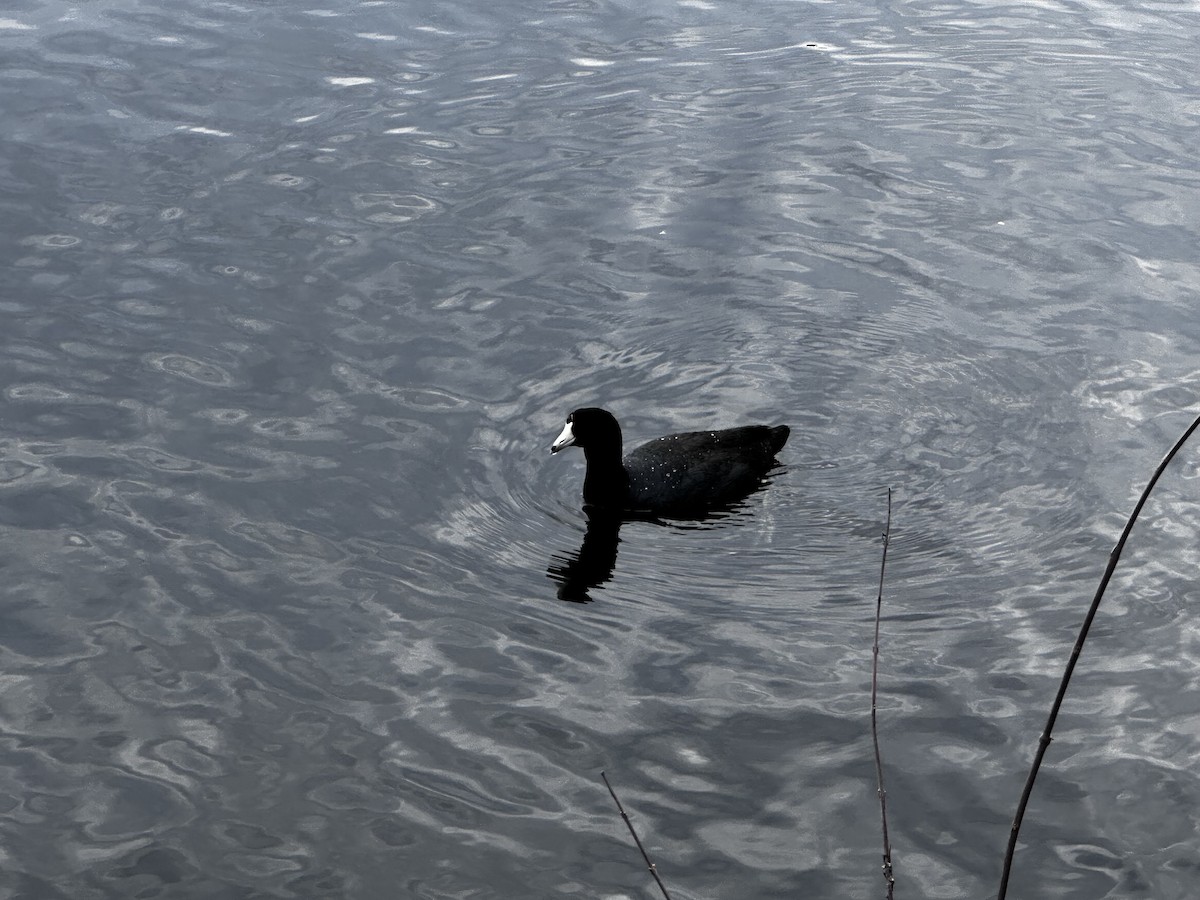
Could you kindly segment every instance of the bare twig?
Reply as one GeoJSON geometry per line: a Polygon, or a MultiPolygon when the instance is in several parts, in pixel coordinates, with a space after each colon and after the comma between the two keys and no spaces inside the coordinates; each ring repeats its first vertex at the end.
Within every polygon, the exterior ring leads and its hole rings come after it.
{"type": "Polygon", "coordinates": [[[603,770],[601,776],[621,815],[628,829],[644,859],[650,872],[654,878],[666,900],[670,900],[670,895],[667,890],[657,871],[655,864],[650,859],[631,822],[630,818],[624,809],[603,770]]]}
{"type": "Polygon", "coordinates": [[[889,486],[887,497],[887,519],[882,538],[882,550],[875,618],[871,686],[871,726],[874,750],[877,780],[877,792],[880,804],[882,828],[883,859],[882,870],[887,887],[886,896],[887,900],[893,900],[895,879],[894,879],[886,811],[886,792],[884,788],[883,767],[877,727],[877,707],[879,640],[883,585],[890,534],[892,491],[889,486]]]}
{"type": "Polygon", "coordinates": [[[1150,479],[1128,519],[1124,529],[1109,555],[1108,563],[1081,627],[1051,708],[1011,827],[997,900],[1004,900],[1006,893],[1020,828],[1042,760],[1051,741],[1051,734],[1084,643],[1104,593],[1114,572],[1126,542],[1139,515],[1157,481],[1178,451],[1200,425],[1199,416],[1183,434],[1164,457],[1150,479]]]}

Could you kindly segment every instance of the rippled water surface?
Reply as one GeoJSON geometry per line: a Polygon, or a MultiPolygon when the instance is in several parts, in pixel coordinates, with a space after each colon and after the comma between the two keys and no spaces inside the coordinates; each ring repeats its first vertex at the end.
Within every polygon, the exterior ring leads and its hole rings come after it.
{"type": "MultiPolygon", "coordinates": [[[[868,721],[872,625],[887,486],[897,491],[884,605],[880,713],[899,898],[992,897],[1016,798],[1067,653],[1116,535],[1154,465],[1200,407],[1199,10],[1185,3],[775,2],[209,2],[20,0],[0,17],[0,898],[402,898],[648,897],[654,889],[598,775],[607,771],[676,898],[881,897],[879,819],[868,721]],[[547,454],[567,411],[588,404],[616,411],[630,443],[686,428],[787,421],[794,432],[770,484],[729,517],[703,522],[633,522],[584,545],[580,453],[547,454]]],[[[1029,812],[1010,896],[1083,899],[1195,897],[1200,821],[1200,445],[1168,471],[1130,544],[1085,651],[1029,812]]]]}

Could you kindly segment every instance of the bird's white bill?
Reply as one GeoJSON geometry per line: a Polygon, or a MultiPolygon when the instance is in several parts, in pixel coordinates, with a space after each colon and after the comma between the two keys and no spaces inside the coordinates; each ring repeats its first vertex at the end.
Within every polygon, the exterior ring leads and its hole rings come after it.
{"type": "Polygon", "coordinates": [[[551,453],[553,454],[575,443],[575,439],[571,422],[567,422],[563,430],[551,446],[551,453]]]}

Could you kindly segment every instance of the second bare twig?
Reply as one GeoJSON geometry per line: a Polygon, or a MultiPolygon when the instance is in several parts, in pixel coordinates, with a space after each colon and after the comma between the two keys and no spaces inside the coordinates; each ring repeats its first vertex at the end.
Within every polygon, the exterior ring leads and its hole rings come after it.
{"type": "Polygon", "coordinates": [[[875,614],[871,688],[871,724],[877,779],[877,790],[881,812],[883,853],[883,862],[882,869],[887,888],[886,895],[887,900],[893,900],[895,879],[894,878],[886,810],[886,792],[884,786],[883,767],[877,727],[877,711],[879,640],[883,587],[890,533],[892,491],[889,487],[887,494],[887,519],[882,538],[882,550],[879,579],[879,587],[875,614]]]}

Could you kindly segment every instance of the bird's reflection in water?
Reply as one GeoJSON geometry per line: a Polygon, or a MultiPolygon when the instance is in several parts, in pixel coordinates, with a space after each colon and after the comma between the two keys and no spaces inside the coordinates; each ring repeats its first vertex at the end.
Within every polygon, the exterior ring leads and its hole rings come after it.
{"type": "MultiPolygon", "coordinates": [[[[694,515],[674,517],[644,516],[628,513],[622,514],[586,508],[587,524],[583,540],[577,551],[553,555],[547,570],[547,576],[557,584],[557,599],[569,602],[586,603],[593,601],[588,591],[601,587],[612,578],[616,564],[622,524],[632,521],[653,523],[687,529],[702,529],[714,527],[717,522],[745,515],[745,498],[694,515]]],[[[751,493],[755,493],[770,482],[765,478],[751,493]]]]}
{"type": "Polygon", "coordinates": [[[558,584],[557,596],[560,600],[583,603],[590,602],[589,590],[602,585],[612,578],[616,562],[620,527],[623,520],[620,516],[608,514],[589,514],[587,525],[582,544],[575,553],[555,554],[548,568],[548,576],[558,584]]]}

